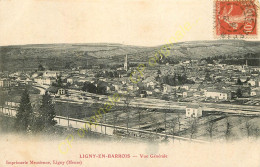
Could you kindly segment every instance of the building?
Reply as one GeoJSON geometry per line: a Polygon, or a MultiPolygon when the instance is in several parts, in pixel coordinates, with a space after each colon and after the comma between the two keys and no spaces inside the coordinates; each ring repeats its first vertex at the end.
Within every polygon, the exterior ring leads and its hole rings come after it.
{"type": "Polygon", "coordinates": [[[220,100],[230,100],[231,98],[231,92],[226,90],[217,90],[211,89],[213,90],[206,90],[205,92],[205,96],[206,98],[210,98],[220,100]]]}
{"type": "Polygon", "coordinates": [[[184,85],[183,84],[181,88],[187,90],[189,90],[191,86],[192,85],[185,84],[184,85]]]}
{"type": "Polygon", "coordinates": [[[6,106],[15,107],[19,107],[20,104],[16,102],[6,101],[5,100],[5,104],[6,106]]]}
{"type": "Polygon", "coordinates": [[[125,56],[124,69],[126,71],[128,71],[129,67],[128,60],[128,56],[127,55],[125,56]]]}
{"type": "Polygon", "coordinates": [[[28,78],[27,78],[25,82],[27,85],[32,85],[33,81],[28,78]]]}
{"type": "Polygon", "coordinates": [[[254,88],[256,89],[252,89],[250,93],[251,96],[258,96],[259,98],[260,92],[260,88],[254,88]]]}
{"type": "Polygon", "coordinates": [[[172,86],[165,84],[163,84],[163,93],[171,93],[173,90],[172,86]]]}
{"type": "Polygon", "coordinates": [[[248,85],[249,84],[254,87],[256,86],[257,82],[257,80],[251,79],[248,81],[248,85]]]}
{"type": "Polygon", "coordinates": [[[151,81],[147,83],[146,86],[152,88],[150,89],[154,89],[156,85],[153,81],[151,81]]]}
{"type": "Polygon", "coordinates": [[[253,90],[250,92],[250,96],[256,96],[257,94],[255,90],[253,90]]]}
{"type": "Polygon", "coordinates": [[[51,86],[46,90],[50,95],[54,95],[58,94],[58,92],[59,88],[52,86],[51,86]]]}
{"type": "Polygon", "coordinates": [[[56,79],[55,78],[43,77],[38,77],[34,79],[35,82],[41,85],[52,85],[52,83],[56,82],[56,79]]]}
{"type": "Polygon", "coordinates": [[[57,94],[60,95],[65,95],[66,94],[66,90],[62,88],[58,89],[58,90],[57,94]]]}
{"type": "Polygon", "coordinates": [[[200,84],[193,84],[190,88],[189,90],[192,91],[196,91],[200,90],[200,86],[201,88],[200,84]]]}
{"type": "Polygon", "coordinates": [[[202,110],[201,106],[197,105],[190,105],[186,106],[186,117],[195,117],[195,118],[203,116],[202,115],[202,110]]]}
{"type": "Polygon", "coordinates": [[[45,71],[43,74],[44,77],[50,77],[57,78],[60,74],[60,72],[54,71],[45,71]]]}
{"type": "Polygon", "coordinates": [[[69,78],[67,78],[67,83],[73,84],[75,79],[76,78],[71,77],[69,78]]]}
{"type": "Polygon", "coordinates": [[[0,82],[0,87],[10,87],[11,85],[11,80],[7,79],[1,79],[0,82]]]}
{"type": "Polygon", "coordinates": [[[185,97],[189,97],[193,96],[193,92],[188,91],[184,91],[183,94],[184,99],[185,97]]]}

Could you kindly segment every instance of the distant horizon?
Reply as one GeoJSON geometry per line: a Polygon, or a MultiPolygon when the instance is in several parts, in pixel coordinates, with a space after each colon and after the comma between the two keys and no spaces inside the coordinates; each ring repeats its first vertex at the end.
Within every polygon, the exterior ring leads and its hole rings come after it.
{"type": "Polygon", "coordinates": [[[150,46],[137,45],[118,43],[101,42],[99,43],[32,43],[24,44],[6,45],[0,45],[0,47],[9,47],[24,46],[43,45],[41,46],[48,45],[87,45],[98,45],[103,46],[101,45],[121,46],[138,47],[145,47],[149,48],[162,46],[170,44],[188,43],[199,42],[222,42],[224,41],[229,42],[233,41],[231,42],[254,42],[259,43],[260,41],[241,39],[242,40],[234,39],[216,39],[214,40],[198,40],[188,41],[184,41],[173,43],[167,43],[158,45],[150,46]]]}

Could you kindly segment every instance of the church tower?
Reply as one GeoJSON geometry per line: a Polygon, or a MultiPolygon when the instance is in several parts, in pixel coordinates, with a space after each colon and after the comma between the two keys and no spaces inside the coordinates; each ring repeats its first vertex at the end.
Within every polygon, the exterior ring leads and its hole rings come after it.
{"type": "Polygon", "coordinates": [[[128,71],[129,66],[128,63],[128,56],[127,55],[125,56],[124,69],[126,71],[128,71]]]}

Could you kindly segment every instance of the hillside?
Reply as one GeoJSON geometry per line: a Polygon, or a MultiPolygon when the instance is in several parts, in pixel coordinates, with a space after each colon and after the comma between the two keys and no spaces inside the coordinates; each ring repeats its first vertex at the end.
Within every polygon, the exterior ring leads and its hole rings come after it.
{"type": "MultiPolygon", "coordinates": [[[[155,47],[145,47],[131,46],[116,44],[41,44],[36,45],[6,46],[0,47],[0,70],[8,71],[20,69],[37,69],[38,65],[41,64],[46,67],[52,69],[63,69],[66,65],[73,66],[80,66],[85,67],[90,64],[106,64],[115,62],[120,63],[124,62],[124,57],[127,53],[131,62],[147,62],[149,57],[153,56],[156,50],[160,50],[161,46],[155,47]]],[[[197,59],[221,55],[236,56],[247,55],[248,53],[259,54],[260,52],[260,42],[256,42],[236,40],[217,40],[215,41],[200,41],[176,43],[170,49],[170,54],[167,58],[179,60],[188,59],[197,59]]]]}

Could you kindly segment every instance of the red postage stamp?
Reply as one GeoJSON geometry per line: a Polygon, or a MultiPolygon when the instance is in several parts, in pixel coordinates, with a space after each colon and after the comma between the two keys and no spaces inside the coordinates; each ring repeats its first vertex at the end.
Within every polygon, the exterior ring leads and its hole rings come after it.
{"type": "Polygon", "coordinates": [[[257,35],[257,10],[258,10],[254,0],[232,0],[226,1],[220,0],[216,0],[214,1],[215,9],[214,7],[215,13],[215,36],[218,37],[223,38],[227,37],[228,38],[236,38],[234,37],[240,38],[237,36],[243,36],[243,38],[250,37],[256,37],[257,35]]]}

